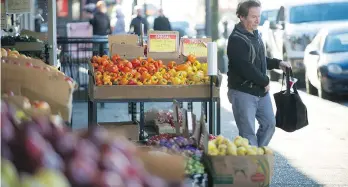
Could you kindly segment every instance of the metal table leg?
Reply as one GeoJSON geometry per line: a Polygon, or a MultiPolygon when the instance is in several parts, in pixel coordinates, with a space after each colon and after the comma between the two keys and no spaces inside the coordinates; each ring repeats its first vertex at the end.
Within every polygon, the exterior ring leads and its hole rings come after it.
{"type": "Polygon", "coordinates": [[[140,102],[140,140],[142,140],[146,137],[144,137],[144,133],[145,117],[144,106],[144,102],[140,102]]]}
{"type": "Polygon", "coordinates": [[[221,105],[220,98],[217,98],[216,105],[216,113],[217,111],[216,116],[216,131],[217,135],[221,134],[221,105]]]}
{"type": "Polygon", "coordinates": [[[132,104],[132,114],[131,115],[133,123],[134,122],[138,119],[136,119],[137,109],[137,104],[138,103],[134,102],[132,104]]]}
{"type": "Polygon", "coordinates": [[[128,114],[131,115],[131,119],[134,123],[136,120],[136,103],[132,102],[129,102],[128,105],[128,114]]]}
{"type": "Polygon", "coordinates": [[[193,110],[193,102],[188,102],[188,111],[192,112],[193,110]]]}
{"type": "Polygon", "coordinates": [[[92,108],[91,106],[92,110],[92,125],[96,125],[97,123],[97,105],[98,103],[94,101],[92,101],[92,108]]]}
{"type": "Polygon", "coordinates": [[[207,102],[203,102],[202,105],[202,109],[205,116],[205,121],[207,124],[208,120],[207,114],[208,112],[208,106],[207,102]]]}
{"type": "Polygon", "coordinates": [[[93,103],[89,98],[88,101],[88,127],[90,127],[92,123],[93,119],[93,103]]]}

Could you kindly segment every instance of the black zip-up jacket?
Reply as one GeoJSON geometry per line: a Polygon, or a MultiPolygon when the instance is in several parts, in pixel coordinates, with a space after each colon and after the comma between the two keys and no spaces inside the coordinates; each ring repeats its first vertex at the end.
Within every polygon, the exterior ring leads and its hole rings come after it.
{"type": "Polygon", "coordinates": [[[93,15],[95,16],[90,20],[90,23],[93,27],[93,35],[102,35],[102,36],[106,35],[111,34],[111,31],[110,20],[107,14],[101,12],[97,12],[93,15]]]}
{"type": "Polygon", "coordinates": [[[228,88],[234,89],[257,96],[262,97],[266,95],[265,88],[269,83],[270,80],[266,74],[267,70],[279,68],[279,64],[281,60],[273,59],[266,57],[265,52],[264,45],[260,36],[257,30],[252,34],[245,29],[241,23],[237,23],[232,33],[229,37],[227,49],[227,53],[229,61],[228,70],[228,88]]]}
{"type": "Polygon", "coordinates": [[[171,31],[171,25],[167,17],[163,16],[158,16],[160,17],[155,18],[154,23],[154,30],[163,31],[171,31]]]}
{"type": "Polygon", "coordinates": [[[136,15],[136,17],[132,19],[130,26],[131,30],[130,28],[131,31],[133,26],[133,30],[136,35],[140,36],[141,34],[141,23],[144,24],[144,35],[147,35],[148,27],[148,23],[146,19],[147,18],[144,18],[138,15],[137,17],[136,15]]]}

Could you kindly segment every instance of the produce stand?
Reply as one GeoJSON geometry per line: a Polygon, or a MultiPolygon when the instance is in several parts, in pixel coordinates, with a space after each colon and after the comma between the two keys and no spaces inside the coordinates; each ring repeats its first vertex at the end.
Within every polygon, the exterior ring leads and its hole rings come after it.
{"type": "MultiPolygon", "coordinates": [[[[97,103],[130,103],[130,109],[133,123],[137,120],[135,114],[136,107],[133,106],[137,103],[140,103],[140,118],[139,122],[140,128],[140,139],[144,138],[144,127],[145,123],[144,112],[144,103],[149,102],[171,102],[175,100],[179,102],[189,102],[189,108],[192,112],[192,102],[202,102],[202,110],[209,119],[213,119],[216,114],[216,121],[211,121],[209,125],[209,130],[214,134],[220,134],[220,108],[219,87],[216,81],[210,84],[190,85],[107,85],[97,86],[94,76],[94,69],[90,65],[89,76],[90,74],[88,90],[89,94],[88,103],[88,107],[89,125],[93,125],[97,124],[97,103]],[[213,102],[216,107],[207,115],[206,113],[207,109],[205,103],[209,102],[213,102]],[[213,84],[218,86],[210,86],[213,84]]],[[[111,56],[116,53],[123,57],[130,60],[143,55],[144,48],[137,46],[135,36],[124,35],[126,36],[109,36],[109,47],[111,56]]],[[[176,61],[177,64],[182,63],[184,58],[182,54],[179,54],[179,46],[177,50],[172,52],[153,52],[154,47],[156,44],[151,41],[151,31],[150,33],[150,41],[148,42],[147,55],[155,59],[159,59],[163,60],[163,64],[167,64],[171,61],[176,61]]],[[[155,32],[152,34],[163,34],[163,32],[155,32]]],[[[205,60],[206,60],[206,55],[199,58],[205,60]]],[[[169,32],[169,34],[176,33],[174,32],[169,32]]]]}
{"type": "Polygon", "coordinates": [[[37,58],[40,58],[46,62],[46,64],[49,64],[48,59],[49,61],[49,55],[48,51],[50,46],[46,43],[32,36],[24,35],[20,35],[18,36],[5,36],[1,38],[1,40],[2,48],[9,49],[14,49],[21,53],[22,53],[28,56],[33,56],[37,58]]]}

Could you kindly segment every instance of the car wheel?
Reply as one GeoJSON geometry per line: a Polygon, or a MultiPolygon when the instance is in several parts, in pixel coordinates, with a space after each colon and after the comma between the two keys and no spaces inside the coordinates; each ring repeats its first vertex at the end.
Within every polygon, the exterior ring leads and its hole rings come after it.
{"type": "Polygon", "coordinates": [[[323,99],[330,100],[334,99],[333,98],[332,94],[329,93],[323,89],[322,83],[320,83],[320,87],[318,89],[318,96],[323,99]]]}
{"type": "Polygon", "coordinates": [[[317,95],[318,93],[318,92],[317,88],[314,87],[309,80],[307,76],[306,77],[305,82],[306,80],[305,84],[306,82],[306,92],[309,94],[313,95],[317,95]]]}

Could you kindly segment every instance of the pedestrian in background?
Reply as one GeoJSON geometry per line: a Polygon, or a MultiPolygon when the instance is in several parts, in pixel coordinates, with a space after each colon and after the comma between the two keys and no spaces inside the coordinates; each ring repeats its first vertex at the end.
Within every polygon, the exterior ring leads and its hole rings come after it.
{"type": "Polygon", "coordinates": [[[111,28],[109,16],[106,14],[107,10],[107,9],[106,5],[104,1],[98,1],[96,5],[96,11],[91,20],[90,18],[90,23],[93,27],[93,35],[98,36],[105,36],[111,33],[111,28]]]}
{"type": "Polygon", "coordinates": [[[123,13],[121,8],[117,8],[119,9],[116,9],[116,16],[117,20],[113,31],[113,34],[125,34],[125,19],[124,19],[125,17],[123,13]]]}
{"type": "Polygon", "coordinates": [[[156,19],[155,17],[154,24],[154,30],[163,31],[171,31],[171,25],[168,19],[163,13],[163,9],[159,9],[159,15],[156,19]]]}
{"type": "Polygon", "coordinates": [[[267,146],[269,143],[275,131],[275,125],[276,123],[269,92],[270,88],[270,80],[266,74],[267,70],[275,69],[282,68],[280,69],[290,68],[290,64],[281,60],[269,58],[265,56],[265,50],[263,42],[257,29],[260,23],[261,5],[259,1],[253,0],[247,0],[239,3],[237,10],[237,15],[240,21],[235,27],[230,36],[228,41],[227,52],[229,61],[228,70],[228,97],[232,105],[233,112],[239,132],[239,135],[248,139],[251,145],[258,146],[267,146]],[[256,134],[255,132],[255,117],[258,121],[260,126],[256,134]]]}
{"type": "MultiPolygon", "coordinates": [[[[106,36],[110,34],[111,34],[111,28],[109,16],[106,14],[107,10],[107,9],[106,5],[104,1],[98,1],[96,5],[96,11],[91,20],[90,18],[90,24],[92,25],[93,29],[93,36],[96,37],[106,36]]],[[[94,44],[94,55],[99,55],[108,54],[108,44],[106,43],[104,44],[94,44]]]]}
{"type": "Polygon", "coordinates": [[[136,15],[132,20],[130,26],[130,32],[135,34],[139,36],[140,36],[141,32],[141,24],[145,25],[144,26],[144,35],[147,35],[148,25],[148,21],[142,15],[142,10],[141,6],[137,6],[135,7],[136,15]]]}

